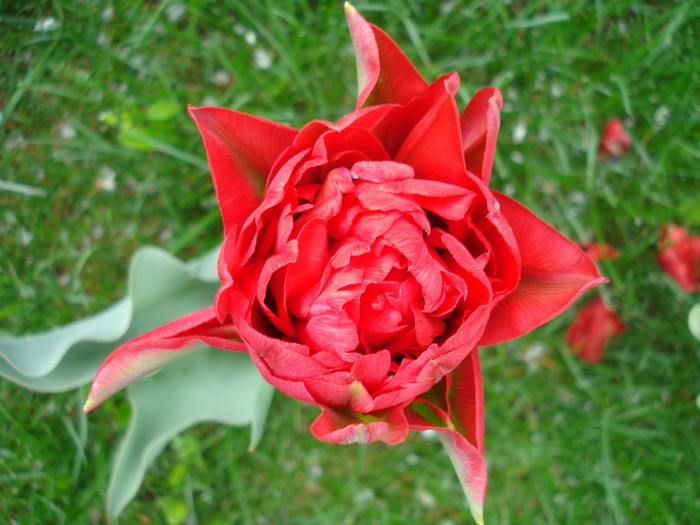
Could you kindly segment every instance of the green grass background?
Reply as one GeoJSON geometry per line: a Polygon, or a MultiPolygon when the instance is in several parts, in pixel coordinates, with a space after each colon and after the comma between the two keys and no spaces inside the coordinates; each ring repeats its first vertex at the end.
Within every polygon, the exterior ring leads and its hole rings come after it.
{"type": "MultiPolygon", "coordinates": [[[[485,513],[489,524],[694,524],[700,515],[700,414],[694,400],[700,389],[700,343],[691,338],[684,319],[700,295],[683,294],[655,265],[659,225],[673,220],[700,234],[700,7],[695,1],[449,1],[389,0],[354,4],[370,20],[390,32],[429,81],[453,69],[461,73],[460,105],[486,84],[500,87],[505,99],[493,187],[508,192],[576,241],[604,240],[622,249],[621,258],[600,265],[611,281],[602,290],[627,323],[627,334],[612,341],[603,364],[594,366],[575,360],[562,346],[563,333],[583,300],[563,316],[517,341],[482,350],[487,411],[487,455],[490,477],[485,513]],[[609,117],[625,118],[635,142],[628,156],[616,162],[601,163],[596,151],[600,131],[609,117]],[[528,362],[526,350],[540,344],[545,355],[528,362]]],[[[139,244],[157,244],[186,259],[220,241],[220,219],[200,140],[185,106],[215,103],[299,127],[313,118],[336,120],[354,107],[355,69],[341,1],[176,1],[0,0],[0,179],[29,185],[29,193],[0,189],[0,330],[16,334],[43,330],[100,310],[123,295],[128,258],[139,244]],[[52,15],[58,28],[35,32],[36,24],[52,15]],[[115,190],[102,191],[95,182],[114,174],[115,190]],[[270,68],[260,69],[260,58],[271,58],[270,68]]],[[[205,423],[184,433],[156,460],[138,495],[119,520],[123,524],[471,524],[457,479],[439,443],[414,434],[402,445],[343,446],[320,443],[307,433],[317,409],[276,395],[266,434],[257,452],[246,453],[248,432],[205,423]]],[[[0,524],[105,524],[104,497],[111,459],[130,413],[123,394],[86,418],[81,411],[87,388],[59,395],[36,394],[0,380],[0,524]]]]}

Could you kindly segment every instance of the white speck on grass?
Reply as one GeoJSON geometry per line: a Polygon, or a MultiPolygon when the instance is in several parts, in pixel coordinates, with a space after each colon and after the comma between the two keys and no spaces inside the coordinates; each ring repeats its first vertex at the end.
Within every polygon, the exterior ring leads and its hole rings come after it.
{"type": "Polygon", "coordinates": [[[111,43],[111,39],[109,35],[105,32],[101,32],[97,35],[96,42],[100,47],[106,47],[111,43]]]}
{"type": "Polygon", "coordinates": [[[107,6],[101,11],[100,15],[103,21],[105,22],[109,22],[113,21],[114,17],[114,8],[111,6],[107,6]]]}
{"type": "Polygon", "coordinates": [[[367,503],[371,501],[376,497],[373,490],[369,488],[364,488],[358,492],[355,496],[354,501],[358,504],[362,504],[367,503]]]}
{"type": "Polygon", "coordinates": [[[539,362],[546,353],[547,348],[545,344],[541,342],[536,342],[527,347],[522,356],[522,360],[526,363],[530,364],[539,362]]]}
{"type": "Polygon", "coordinates": [[[269,52],[262,48],[255,48],[253,54],[253,60],[254,66],[258,69],[266,70],[270,68],[273,62],[272,56],[269,52]]]}
{"type": "Polygon", "coordinates": [[[202,105],[205,106],[218,106],[219,102],[217,98],[212,96],[205,96],[203,100],[202,101],[202,105]]]}
{"type": "Polygon", "coordinates": [[[215,85],[221,87],[228,85],[231,81],[231,75],[227,71],[223,70],[219,70],[210,77],[210,81],[215,85]]]}
{"type": "Polygon", "coordinates": [[[77,134],[76,129],[69,123],[64,121],[64,122],[59,123],[58,129],[60,137],[65,140],[69,140],[75,138],[77,134]]]}
{"type": "Polygon", "coordinates": [[[670,115],[670,109],[665,105],[661,105],[656,111],[653,116],[654,123],[658,126],[661,127],[665,126],[668,122],[670,115]]]}
{"type": "Polygon", "coordinates": [[[19,240],[23,247],[28,246],[32,241],[35,235],[29,230],[22,225],[19,232],[19,240]]]}
{"type": "Polygon", "coordinates": [[[406,460],[407,464],[412,465],[416,465],[420,462],[420,457],[414,453],[410,453],[406,456],[406,460]]]}
{"type": "Polygon", "coordinates": [[[10,209],[6,209],[5,212],[4,217],[4,221],[7,225],[12,226],[13,226],[17,223],[18,219],[16,214],[10,209]]]}
{"type": "Polygon", "coordinates": [[[511,155],[511,159],[515,164],[520,165],[524,164],[525,160],[525,157],[523,153],[518,151],[514,151],[511,155]]]}
{"type": "Polygon", "coordinates": [[[25,140],[23,134],[18,134],[11,137],[5,141],[4,145],[4,149],[9,151],[17,148],[24,144],[25,140]]]}
{"type": "Polygon", "coordinates": [[[172,239],[173,235],[173,231],[172,227],[168,226],[165,226],[158,234],[158,239],[162,242],[164,243],[172,239]]]}
{"type": "Polygon", "coordinates": [[[172,23],[178,22],[181,18],[182,19],[186,12],[186,8],[185,4],[181,3],[176,3],[169,5],[166,9],[166,13],[168,21],[172,23]]]}
{"type": "Polygon", "coordinates": [[[61,271],[57,273],[56,281],[59,286],[63,288],[67,288],[70,283],[71,278],[69,273],[65,271],[61,271]]]}
{"type": "Polygon", "coordinates": [[[442,3],[440,7],[440,14],[443,15],[449,14],[456,6],[458,2],[455,0],[450,0],[442,3]]]}
{"type": "Polygon", "coordinates": [[[511,196],[515,195],[516,191],[516,189],[515,185],[511,183],[507,183],[504,188],[504,193],[509,196],[511,196]]]}
{"type": "Polygon", "coordinates": [[[560,98],[563,94],[563,89],[560,83],[554,82],[550,87],[550,93],[553,98],[560,98]]]}
{"type": "Polygon", "coordinates": [[[116,171],[109,166],[103,165],[100,169],[97,177],[95,181],[95,187],[100,191],[106,192],[108,193],[113,192],[116,188],[116,171]]]}
{"type": "Polygon", "coordinates": [[[238,23],[233,26],[233,29],[236,34],[242,36],[246,33],[246,29],[245,28],[242,24],[238,23]]]}
{"type": "Polygon", "coordinates": [[[570,200],[572,204],[579,205],[584,205],[587,203],[588,197],[585,192],[579,191],[575,191],[570,194],[570,200]]]}
{"type": "Polygon", "coordinates": [[[317,479],[321,477],[324,473],[324,471],[323,467],[317,464],[316,464],[309,466],[308,472],[309,476],[314,479],[317,479]]]}
{"type": "Polygon", "coordinates": [[[103,238],[105,233],[104,227],[101,223],[96,223],[91,230],[90,235],[91,238],[94,242],[94,240],[98,240],[103,238]]]}
{"type": "Polygon", "coordinates": [[[513,127],[512,135],[514,144],[518,144],[522,143],[527,136],[527,126],[524,122],[520,121],[513,127]]]}
{"type": "Polygon", "coordinates": [[[422,506],[427,509],[435,508],[436,504],[436,499],[433,495],[426,491],[422,490],[417,490],[415,494],[416,498],[420,504],[422,506]]]}
{"type": "Polygon", "coordinates": [[[248,44],[252,46],[256,44],[257,42],[257,37],[255,33],[255,32],[248,30],[250,31],[246,31],[244,35],[244,39],[248,44]]]}
{"type": "Polygon", "coordinates": [[[41,19],[36,22],[33,28],[34,32],[43,33],[52,31],[58,29],[60,26],[60,24],[56,18],[52,16],[48,16],[41,19]]]}

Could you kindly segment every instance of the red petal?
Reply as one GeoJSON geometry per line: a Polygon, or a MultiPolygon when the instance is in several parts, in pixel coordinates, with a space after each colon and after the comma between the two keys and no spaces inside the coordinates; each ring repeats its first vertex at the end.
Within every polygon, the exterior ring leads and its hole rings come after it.
{"type": "Polygon", "coordinates": [[[204,344],[232,351],[247,351],[243,342],[230,340],[238,335],[234,327],[219,324],[216,318],[215,308],[212,306],[179,318],[129,341],[119,347],[110,354],[97,372],[84,408],[86,412],[96,408],[115,393],[139,379],[161,368],[167,364],[197,349],[195,345],[204,344]]]}
{"type": "Polygon", "coordinates": [[[483,180],[488,185],[490,178],[495,153],[497,136],[500,124],[500,113],[503,103],[502,95],[497,88],[490,87],[481,90],[474,96],[465,109],[460,119],[464,156],[467,170],[483,180]]]}
{"type": "Polygon", "coordinates": [[[345,12],[355,51],[358,75],[358,91],[357,110],[365,105],[375,105],[391,103],[406,104],[410,101],[426,94],[428,85],[414,66],[392,39],[380,29],[366,21],[351,4],[345,3],[345,12]]]}
{"type": "Polygon", "coordinates": [[[436,428],[441,434],[441,440],[456,472],[465,495],[467,499],[472,516],[477,524],[483,525],[483,508],[488,478],[485,461],[482,453],[460,434],[453,430],[436,428]]]}
{"type": "Polygon", "coordinates": [[[223,218],[225,234],[236,225],[241,225],[249,215],[258,205],[270,171],[275,161],[286,147],[291,145],[298,132],[294,129],[268,120],[223,108],[211,107],[190,107],[190,114],[196,123],[203,138],[216,191],[223,218]]]}
{"type": "Polygon", "coordinates": [[[413,129],[404,142],[396,156],[394,161],[410,165],[414,170],[416,178],[450,183],[465,188],[466,178],[464,160],[460,136],[460,129],[459,118],[454,98],[454,94],[458,86],[458,77],[454,74],[443,79],[443,90],[429,111],[413,129]]]}
{"type": "Polygon", "coordinates": [[[575,320],[570,326],[565,337],[565,342],[570,346],[577,357],[595,364],[602,360],[610,337],[620,335],[625,331],[625,324],[616,314],[613,310],[609,309],[605,304],[602,297],[598,296],[581,309],[575,320]]]}
{"type": "Polygon", "coordinates": [[[689,293],[694,293],[698,291],[699,280],[698,271],[698,264],[700,260],[700,236],[690,237],[686,229],[672,223],[668,228],[662,225],[659,246],[661,251],[657,255],[657,261],[662,270],[666,273],[678,284],[680,288],[689,293]]]}
{"type": "Polygon", "coordinates": [[[400,406],[381,414],[371,414],[362,419],[357,415],[341,412],[326,408],[311,425],[310,430],[312,435],[321,441],[345,444],[355,443],[366,444],[380,440],[390,444],[396,444],[404,441],[408,432],[408,424],[400,406]]]}
{"type": "Polygon", "coordinates": [[[470,442],[479,452],[483,452],[484,430],[484,405],[482,376],[478,349],[476,347],[451,374],[451,382],[448,394],[449,413],[456,430],[470,442]]]}
{"type": "Polygon", "coordinates": [[[446,380],[436,385],[433,390],[425,394],[425,398],[410,406],[405,410],[410,430],[435,430],[441,433],[441,440],[455,469],[469,504],[473,516],[477,523],[483,523],[483,506],[487,482],[487,472],[483,454],[484,412],[482,378],[478,350],[474,349],[446,380]],[[444,385],[448,385],[446,397],[444,385]],[[418,402],[423,406],[417,407],[418,402]]]}
{"type": "Polygon", "coordinates": [[[599,152],[616,157],[624,155],[632,144],[632,139],[625,131],[623,122],[620,119],[614,118],[608,121],[602,133],[601,141],[599,145],[599,152]]]}
{"type": "Polygon", "coordinates": [[[517,288],[506,297],[494,308],[479,346],[492,345],[518,337],[557,316],[578,298],[586,290],[605,281],[599,274],[594,262],[577,246],[516,201],[504,195],[494,192],[502,211],[514,233],[522,260],[522,273],[517,288]]]}

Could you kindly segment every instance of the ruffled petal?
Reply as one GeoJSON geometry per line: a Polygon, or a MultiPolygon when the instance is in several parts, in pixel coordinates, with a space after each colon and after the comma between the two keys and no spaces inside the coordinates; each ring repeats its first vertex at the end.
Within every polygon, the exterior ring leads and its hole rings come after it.
{"type": "Polygon", "coordinates": [[[197,125],[203,138],[218,200],[222,212],[225,234],[235,226],[240,226],[260,202],[262,193],[272,166],[284,149],[291,145],[298,133],[295,129],[266,119],[219,107],[189,107],[190,114],[197,125]]]}
{"type": "Polygon", "coordinates": [[[494,192],[501,207],[501,211],[513,230],[522,260],[522,274],[517,287],[495,306],[479,346],[492,345],[519,337],[557,316],[587,290],[605,281],[590,258],[578,246],[541,220],[526,208],[507,196],[494,192]]]}

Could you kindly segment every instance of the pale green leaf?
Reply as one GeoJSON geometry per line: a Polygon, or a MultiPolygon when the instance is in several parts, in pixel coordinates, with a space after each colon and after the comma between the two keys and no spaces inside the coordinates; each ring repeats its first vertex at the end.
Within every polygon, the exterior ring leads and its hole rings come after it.
{"type": "Polygon", "coordinates": [[[129,390],[129,397],[132,404],[132,419],[117,454],[108,490],[107,508],[109,516],[114,519],[137,492],[147,468],[170,441],[179,433],[192,426],[205,421],[211,421],[236,426],[251,425],[251,449],[256,446],[262,434],[274,388],[263,380],[247,354],[237,353],[205,347],[168,365],[156,373],[133,384],[129,390]]]}
{"type": "Polygon", "coordinates": [[[688,315],[688,323],[689,329],[691,333],[694,337],[700,341],[700,302],[691,308],[688,315]]]}
{"type": "Polygon", "coordinates": [[[134,254],[131,262],[127,296],[102,312],[49,331],[23,336],[0,335],[0,375],[26,388],[44,392],[61,392],[81,386],[91,381],[97,369],[111,351],[124,342],[176,318],[211,305],[218,283],[216,268],[218,248],[212,250],[201,257],[186,264],[162,249],[144,246],[134,254]]]}

